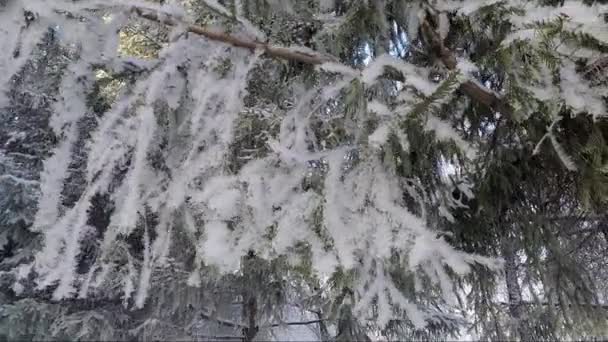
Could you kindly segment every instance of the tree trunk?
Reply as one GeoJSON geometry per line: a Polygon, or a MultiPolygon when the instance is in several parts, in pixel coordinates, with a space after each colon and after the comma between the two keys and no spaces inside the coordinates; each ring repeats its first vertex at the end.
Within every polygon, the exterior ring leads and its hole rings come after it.
{"type": "Polygon", "coordinates": [[[242,258],[242,264],[243,282],[241,291],[243,302],[243,309],[242,316],[246,326],[243,330],[243,340],[246,342],[250,342],[254,340],[259,331],[259,328],[257,322],[258,316],[257,288],[253,286],[256,282],[256,272],[258,272],[256,265],[256,261],[257,257],[253,251],[249,251],[247,255],[242,258]]]}
{"type": "Polygon", "coordinates": [[[258,327],[256,323],[257,319],[257,300],[255,297],[255,295],[250,293],[246,302],[243,309],[244,313],[244,317],[246,317],[248,326],[244,330],[244,341],[249,342],[253,341],[256,336],[258,332],[258,327]]]}
{"type": "Polygon", "coordinates": [[[321,337],[321,341],[326,342],[331,340],[329,332],[327,326],[323,320],[322,321],[322,317],[321,313],[317,313],[317,316],[320,321],[319,324],[319,329],[321,337]]]}
{"type": "Polygon", "coordinates": [[[531,341],[533,336],[526,321],[525,320],[527,315],[525,307],[522,302],[521,288],[519,282],[517,270],[518,265],[516,252],[513,241],[508,241],[503,244],[503,256],[505,260],[505,279],[507,288],[509,308],[509,312],[512,320],[516,322],[517,333],[521,341],[531,341]]]}

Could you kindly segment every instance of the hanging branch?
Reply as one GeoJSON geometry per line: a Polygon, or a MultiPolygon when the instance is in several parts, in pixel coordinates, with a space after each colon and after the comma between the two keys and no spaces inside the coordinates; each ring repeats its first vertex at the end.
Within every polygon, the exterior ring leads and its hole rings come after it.
{"type": "MultiPolygon", "coordinates": [[[[590,303],[574,303],[566,305],[569,307],[575,306],[590,307],[596,309],[608,310],[608,304],[590,303]]],[[[553,303],[541,302],[539,303],[527,301],[520,301],[515,305],[534,306],[544,306],[542,307],[553,306],[558,307],[561,305],[558,303],[553,303]]],[[[499,305],[504,306],[510,306],[515,304],[508,302],[498,302],[499,305]]]]}
{"type": "MultiPolygon", "coordinates": [[[[132,10],[139,16],[143,18],[170,26],[185,25],[185,30],[192,33],[203,36],[211,40],[222,42],[236,47],[262,51],[267,55],[271,57],[299,62],[306,64],[319,65],[328,62],[338,63],[336,57],[318,54],[312,54],[281,47],[273,46],[259,41],[249,40],[235,36],[225,32],[212,30],[201,26],[183,23],[166,14],[160,14],[150,10],[134,7],[132,10]]],[[[459,87],[460,91],[477,102],[493,110],[508,116],[512,115],[512,109],[509,104],[504,101],[493,92],[478,84],[472,81],[466,81],[459,87]]],[[[441,43],[438,47],[441,59],[448,69],[455,70],[457,63],[454,54],[441,43]]],[[[439,34],[431,29],[427,21],[423,21],[422,26],[422,30],[430,30],[434,37],[439,34]]],[[[436,42],[441,40],[433,39],[436,42]]]]}

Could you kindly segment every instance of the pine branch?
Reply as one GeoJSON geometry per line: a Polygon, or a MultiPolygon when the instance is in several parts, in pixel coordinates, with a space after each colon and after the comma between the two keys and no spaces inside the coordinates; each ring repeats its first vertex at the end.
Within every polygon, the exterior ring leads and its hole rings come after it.
{"type": "Polygon", "coordinates": [[[504,222],[508,223],[537,222],[544,222],[551,223],[567,221],[572,221],[569,223],[590,222],[596,222],[604,220],[608,221],[608,216],[604,214],[590,214],[583,213],[579,214],[563,214],[553,215],[531,214],[514,215],[512,220],[505,220],[504,222]]]}
{"type": "MultiPolygon", "coordinates": [[[[98,298],[76,298],[64,299],[60,302],[55,301],[52,299],[45,296],[45,293],[33,293],[26,296],[20,296],[15,294],[13,290],[6,286],[0,287],[0,293],[7,304],[12,304],[24,299],[32,299],[40,303],[55,305],[61,305],[75,311],[83,311],[104,308],[108,308],[108,310],[116,310],[122,312],[124,307],[123,299],[117,298],[104,299],[98,298]]],[[[200,317],[217,323],[220,325],[232,328],[245,328],[248,326],[235,322],[215,317],[208,313],[204,312],[200,312],[200,317]]],[[[141,310],[130,310],[126,313],[131,314],[141,312],[141,310]]]]}
{"type": "Polygon", "coordinates": [[[214,321],[221,325],[228,327],[235,328],[247,328],[247,326],[239,323],[228,320],[222,319],[215,317],[214,317],[207,313],[201,312],[200,315],[203,318],[209,320],[214,321]]]}
{"type": "Polygon", "coordinates": [[[600,225],[593,227],[577,229],[570,230],[558,235],[564,235],[568,236],[579,235],[589,233],[594,234],[601,233],[608,237],[608,225],[600,224],[600,225]]]}
{"type": "Polygon", "coordinates": [[[241,341],[245,338],[241,336],[220,336],[200,335],[196,335],[196,337],[201,338],[203,338],[213,340],[230,340],[241,341]]]}
{"type": "MultiPolygon", "coordinates": [[[[222,42],[230,45],[236,47],[262,51],[267,55],[276,58],[300,62],[306,64],[319,65],[328,62],[337,62],[336,57],[318,54],[312,54],[276,46],[273,46],[266,43],[240,38],[225,32],[212,30],[201,26],[183,23],[165,14],[160,14],[150,10],[134,7],[133,10],[137,15],[145,19],[161,23],[170,26],[185,25],[185,30],[192,33],[205,37],[211,40],[222,42]]],[[[513,112],[512,107],[493,92],[478,84],[472,81],[467,81],[460,85],[460,91],[471,98],[475,101],[493,110],[501,113],[507,116],[512,116],[513,112]]],[[[441,59],[448,69],[455,70],[457,65],[456,59],[453,53],[442,45],[439,47],[441,59]]],[[[429,25],[425,20],[422,24],[424,29],[425,25],[429,25]]],[[[431,30],[438,38],[438,33],[431,29],[431,30]]]]}
{"type": "Polygon", "coordinates": [[[266,327],[270,327],[289,326],[296,326],[305,325],[316,324],[321,323],[325,321],[325,319],[317,319],[315,320],[306,321],[292,322],[286,322],[276,323],[265,326],[266,327]]]}
{"type": "MultiPolygon", "coordinates": [[[[520,301],[519,303],[499,302],[498,304],[502,306],[512,306],[516,305],[535,306],[554,306],[558,307],[561,305],[558,303],[550,303],[544,302],[538,303],[526,301],[520,301]]],[[[569,307],[575,306],[586,307],[590,307],[595,309],[599,309],[608,310],[608,304],[602,304],[580,303],[574,303],[566,305],[569,307]]]]}
{"type": "Polygon", "coordinates": [[[227,19],[233,22],[239,22],[233,14],[226,13],[222,11],[225,9],[218,9],[217,7],[213,6],[206,1],[201,1],[200,4],[201,5],[211,13],[214,15],[227,19]]]}
{"type": "Polygon", "coordinates": [[[461,84],[458,72],[453,72],[442,82],[432,94],[418,104],[408,113],[408,117],[416,117],[421,114],[436,111],[449,100],[451,96],[461,84]]]}
{"type": "Polygon", "coordinates": [[[584,77],[589,80],[598,85],[604,81],[608,80],[608,56],[604,56],[599,58],[595,61],[587,66],[584,72],[584,77]]]}
{"type": "MultiPolygon", "coordinates": [[[[327,62],[336,61],[331,57],[319,54],[310,54],[281,47],[274,46],[257,41],[243,39],[222,31],[215,31],[201,26],[189,24],[185,24],[185,30],[189,32],[203,36],[211,40],[225,43],[236,47],[249,49],[253,51],[258,50],[262,51],[269,56],[276,58],[289,60],[309,64],[318,65],[327,62]]],[[[183,23],[165,14],[161,15],[155,12],[135,7],[132,9],[137,15],[143,18],[170,26],[177,26],[183,23]]]]}

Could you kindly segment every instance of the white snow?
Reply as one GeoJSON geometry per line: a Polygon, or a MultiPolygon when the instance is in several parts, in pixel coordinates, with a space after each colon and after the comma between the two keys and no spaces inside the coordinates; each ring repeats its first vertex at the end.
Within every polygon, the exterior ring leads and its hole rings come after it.
{"type": "Polygon", "coordinates": [[[428,114],[426,122],[426,128],[436,133],[437,139],[447,141],[453,141],[462,151],[468,158],[473,159],[477,156],[477,150],[467,142],[452,128],[450,124],[442,120],[431,114],[428,114]]]}
{"type": "Polygon", "coordinates": [[[363,70],[362,77],[362,81],[366,84],[372,84],[384,73],[385,67],[391,67],[402,73],[405,78],[404,84],[412,86],[427,96],[433,93],[436,89],[438,85],[429,81],[428,75],[428,71],[403,61],[397,59],[388,54],[384,54],[374,60],[363,70]]]}
{"type": "Polygon", "coordinates": [[[356,77],[360,75],[360,72],[354,69],[344,65],[340,63],[332,62],[326,62],[318,66],[319,69],[329,72],[333,73],[337,73],[345,75],[345,76],[356,77]]]}
{"type": "Polygon", "coordinates": [[[593,115],[596,118],[600,116],[605,115],[607,110],[602,99],[595,89],[590,88],[585,80],[581,78],[575,70],[575,64],[569,61],[564,63],[560,69],[561,85],[562,96],[567,105],[571,106],[576,112],[586,111],[593,115]]]}
{"type": "Polygon", "coordinates": [[[383,117],[388,117],[393,115],[392,111],[384,104],[376,100],[375,100],[368,102],[367,106],[369,111],[374,112],[380,116],[383,117]]]}
{"type": "Polygon", "coordinates": [[[520,29],[522,30],[517,30],[508,34],[501,42],[501,47],[506,47],[513,43],[515,41],[530,41],[534,39],[537,35],[537,30],[535,29],[520,29]]]}
{"type": "Polygon", "coordinates": [[[385,125],[381,125],[369,136],[368,140],[371,146],[375,148],[379,148],[386,143],[387,140],[390,132],[388,125],[384,124],[385,125]]]}
{"type": "Polygon", "coordinates": [[[479,71],[478,67],[468,59],[460,57],[458,57],[457,60],[457,69],[459,69],[463,75],[470,75],[474,73],[479,71]]]}
{"type": "Polygon", "coordinates": [[[461,15],[471,15],[475,12],[484,7],[492,5],[496,3],[500,2],[500,0],[467,0],[463,1],[457,0],[445,0],[437,3],[437,9],[444,11],[455,12],[461,15]]]}
{"type": "Polygon", "coordinates": [[[514,24],[521,27],[528,23],[536,22],[549,21],[560,16],[567,16],[567,20],[564,21],[565,28],[575,31],[587,33],[599,40],[608,43],[608,24],[603,21],[602,13],[608,12],[608,5],[597,3],[590,5],[584,5],[581,1],[573,0],[566,0],[562,6],[538,6],[535,4],[523,2],[522,7],[525,11],[524,16],[513,15],[510,19],[514,24]]]}

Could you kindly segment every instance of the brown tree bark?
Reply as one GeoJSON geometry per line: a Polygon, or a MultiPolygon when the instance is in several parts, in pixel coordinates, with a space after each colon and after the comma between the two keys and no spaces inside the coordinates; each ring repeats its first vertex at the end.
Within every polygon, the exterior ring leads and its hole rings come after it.
{"type": "MultiPolygon", "coordinates": [[[[225,32],[212,30],[198,25],[186,24],[185,29],[189,32],[205,37],[211,40],[225,43],[235,47],[250,49],[251,51],[259,50],[263,51],[266,55],[276,58],[290,60],[307,64],[318,65],[327,62],[335,62],[336,59],[320,54],[310,54],[281,47],[277,47],[262,42],[244,39],[225,32]]],[[[169,16],[164,15],[162,16],[155,12],[135,7],[133,10],[137,15],[143,18],[170,26],[176,26],[183,23],[169,16]]]]}
{"type": "MultiPolygon", "coordinates": [[[[475,82],[471,81],[465,81],[460,87],[460,91],[475,101],[489,108],[494,111],[510,117],[513,115],[513,108],[505,101],[498,96],[494,92],[475,82]]],[[[447,69],[452,70],[456,70],[458,62],[453,52],[446,48],[440,36],[427,20],[423,20],[420,28],[429,41],[430,47],[438,56],[447,69]]]]}

